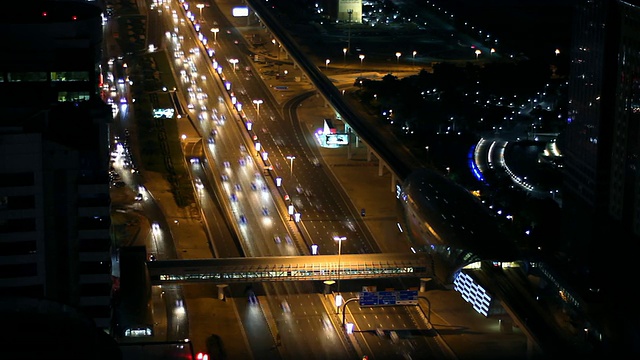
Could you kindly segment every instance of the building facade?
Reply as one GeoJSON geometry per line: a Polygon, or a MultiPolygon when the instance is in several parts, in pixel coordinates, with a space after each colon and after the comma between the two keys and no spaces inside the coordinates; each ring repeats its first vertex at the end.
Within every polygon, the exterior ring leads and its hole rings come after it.
{"type": "Polygon", "coordinates": [[[563,194],[569,218],[581,219],[586,217],[592,221],[572,221],[576,226],[567,233],[573,240],[574,247],[589,250],[584,245],[597,243],[599,238],[608,234],[617,234],[629,240],[640,239],[640,7],[630,2],[601,0],[597,1],[580,1],[577,7],[573,34],[568,122],[563,141],[565,160],[565,184],[563,194]]]}
{"type": "Polygon", "coordinates": [[[562,144],[565,161],[565,181],[563,191],[563,210],[565,218],[566,257],[575,263],[578,274],[575,278],[590,297],[603,292],[613,303],[600,305],[606,311],[612,338],[627,343],[637,343],[638,331],[624,324],[634,318],[624,311],[636,305],[628,304],[625,295],[618,296],[620,278],[631,273],[636,248],[640,237],[640,1],[600,0],[577,0],[572,38],[571,71],[569,85],[569,106],[568,121],[562,144]]]}
{"type": "Polygon", "coordinates": [[[111,257],[109,176],[109,124],[112,119],[111,109],[99,98],[100,66],[102,59],[102,10],[94,4],[70,1],[37,1],[0,14],[0,29],[3,34],[3,47],[8,50],[0,58],[0,152],[0,291],[2,296],[20,296],[50,300],[74,307],[95,321],[99,328],[106,330],[110,327],[111,257]]]}

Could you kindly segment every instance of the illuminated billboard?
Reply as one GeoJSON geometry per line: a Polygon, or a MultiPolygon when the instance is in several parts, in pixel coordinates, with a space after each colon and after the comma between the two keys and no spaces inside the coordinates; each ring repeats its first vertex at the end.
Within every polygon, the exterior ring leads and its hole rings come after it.
{"type": "Polygon", "coordinates": [[[349,142],[349,138],[348,134],[326,134],[325,143],[328,146],[347,145],[349,142]]]}
{"type": "Polygon", "coordinates": [[[238,6],[232,8],[232,16],[237,17],[247,17],[249,14],[249,10],[247,6],[238,6]]]}
{"type": "Polygon", "coordinates": [[[338,5],[338,21],[344,22],[361,23],[362,21],[362,0],[339,0],[338,5]]]}

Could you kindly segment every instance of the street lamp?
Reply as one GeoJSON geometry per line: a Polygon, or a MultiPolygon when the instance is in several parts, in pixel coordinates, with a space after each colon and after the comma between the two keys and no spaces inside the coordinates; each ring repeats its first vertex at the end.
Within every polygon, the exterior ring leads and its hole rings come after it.
{"type": "Polygon", "coordinates": [[[180,138],[181,140],[182,150],[184,154],[185,151],[185,144],[187,137],[187,135],[186,134],[182,134],[180,138]]]}
{"type": "Polygon", "coordinates": [[[205,6],[204,4],[200,3],[195,6],[200,10],[200,19],[202,22],[202,10],[205,6]]]}
{"type": "Polygon", "coordinates": [[[254,99],[253,102],[257,107],[257,114],[259,118],[260,114],[259,116],[260,109],[260,104],[264,103],[262,99],[254,99]]]}
{"type": "Polygon", "coordinates": [[[334,241],[338,241],[338,256],[337,277],[337,288],[336,305],[338,309],[342,302],[342,297],[340,294],[340,265],[341,245],[342,241],[346,240],[346,236],[334,236],[333,239],[334,241]]]}
{"type": "Polygon", "coordinates": [[[397,58],[397,64],[399,64],[399,59],[401,55],[401,54],[400,52],[396,52],[395,55],[397,58]]]}
{"type": "Polygon", "coordinates": [[[294,161],[296,157],[291,155],[287,155],[289,156],[286,156],[286,159],[290,160],[290,175],[292,175],[293,167],[293,161],[294,161]]]}
{"type": "Polygon", "coordinates": [[[480,54],[481,54],[481,50],[480,49],[476,49],[475,52],[476,58],[477,60],[480,54]]]}
{"type": "Polygon", "coordinates": [[[272,41],[271,41],[275,48],[277,46],[278,53],[277,54],[277,58],[279,61],[280,47],[281,46],[277,45],[276,39],[272,39],[272,41]]]}
{"type": "Polygon", "coordinates": [[[219,32],[219,28],[211,28],[211,31],[214,35],[214,42],[217,42],[217,33],[219,32]]]}
{"type": "Polygon", "coordinates": [[[560,53],[560,50],[559,49],[555,49],[555,54],[557,57],[560,53]]]}
{"type": "Polygon", "coordinates": [[[417,51],[414,50],[412,53],[412,58],[413,66],[415,66],[415,56],[417,55],[417,51]]]}
{"type": "Polygon", "coordinates": [[[348,50],[347,48],[343,48],[343,52],[344,56],[343,58],[345,65],[346,63],[346,55],[348,50]]]}
{"type": "Polygon", "coordinates": [[[233,65],[233,69],[235,73],[236,70],[236,65],[239,61],[240,60],[234,58],[232,59],[227,60],[233,65]]]}
{"type": "Polygon", "coordinates": [[[325,62],[325,69],[328,70],[328,64],[330,63],[330,59],[326,59],[325,62]]]}
{"type": "Polygon", "coordinates": [[[362,76],[363,61],[365,57],[365,55],[364,54],[360,54],[359,57],[359,58],[361,62],[361,78],[362,76]]]}

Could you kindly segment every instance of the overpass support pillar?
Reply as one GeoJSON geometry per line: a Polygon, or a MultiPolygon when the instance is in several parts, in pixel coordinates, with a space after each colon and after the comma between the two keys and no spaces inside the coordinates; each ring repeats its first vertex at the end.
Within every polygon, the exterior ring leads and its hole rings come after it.
{"type": "Polygon", "coordinates": [[[508,334],[513,333],[513,324],[511,320],[512,319],[500,319],[500,332],[502,333],[506,333],[508,334]]]}
{"type": "Polygon", "coordinates": [[[378,171],[378,176],[383,176],[384,174],[384,169],[385,165],[383,161],[381,160],[379,160],[378,171]]]}
{"type": "Polygon", "coordinates": [[[391,172],[392,176],[391,177],[390,191],[393,193],[395,193],[397,191],[396,188],[397,177],[396,176],[393,172],[391,172]]]}
{"type": "Polygon", "coordinates": [[[219,300],[225,300],[224,289],[229,285],[225,284],[218,284],[217,286],[218,290],[217,292],[217,296],[219,300]]]}
{"type": "Polygon", "coordinates": [[[421,293],[425,292],[430,288],[433,283],[432,282],[432,278],[422,278],[420,279],[420,283],[419,292],[421,293]]]}

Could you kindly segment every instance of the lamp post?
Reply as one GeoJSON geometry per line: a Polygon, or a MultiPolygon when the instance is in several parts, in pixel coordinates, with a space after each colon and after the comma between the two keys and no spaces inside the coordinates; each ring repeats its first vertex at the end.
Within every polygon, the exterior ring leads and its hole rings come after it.
{"type": "Polygon", "coordinates": [[[263,100],[261,99],[254,99],[253,102],[257,107],[257,114],[258,118],[260,116],[259,111],[260,113],[260,106],[263,102],[263,100]]]}
{"type": "Polygon", "coordinates": [[[417,55],[417,51],[414,50],[412,53],[412,61],[414,67],[415,65],[415,56],[417,55]]]}
{"type": "Polygon", "coordinates": [[[232,59],[227,60],[233,65],[233,69],[235,73],[236,70],[236,65],[239,61],[240,60],[234,58],[232,59]]]}
{"type": "Polygon", "coordinates": [[[289,156],[286,156],[286,159],[290,160],[290,175],[292,175],[293,167],[293,161],[294,161],[296,157],[291,155],[287,155],[289,156]]]}
{"type": "Polygon", "coordinates": [[[351,22],[353,11],[353,9],[347,9],[348,17],[348,33],[347,48],[350,53],[351,47],[350,48],[351,43],[351,22]]]}
{"type": "Polygon", "coordinates": [[[217,33],[219,32],[219,28],[211,28],[211,31],[214,35],[214,42],[217,42],[217,33]]]}
{"type": "Polygon", "coordinates": [[[479,49],[477,49],[475,50],[476,60],[478,60],[480,53],[481,55],[481,50],[479,49]]]}
{"type": "Polygon", "coordinates": [[[342,297],[340,293],[340,263],[341,249],[341,245],[342,241],[346,240],[346,236],[335,236],[333,237],[334,241],[338,241],[338,256],[337,277],[337,288],[336,303],[338,314],[339,312],[339,308],[342,303],[342,297]]]}
{"type": "Polygon", "coordinates": [[[346,66],[346,55],[348,50],[347,48],[343,48],[343,60],[346,66]]]}
{"type": "Polygon", "coordinates": [[[274,46],[274,49],[278,50],[277,57],[278,55],[278,61],[279,59],[279,48],[277,48],[277,44],[276,39],[272,39],[271,41],[274,46]]]}
{"type": "Polygon", "coordinates": [[[200,3],[195,6],[199,9],[200,13],[200,19],[202,22],[202,10],[205,6],[204,4],[200,3]]]}
{"type": "Polygon", "coordinates": [[[187,137],[187,135],[186,134],[182,134],[180,138],[181,140],[182,150],[184,154],[185,150],[185,146],[186,148],[185,144],[187,137]]]}
{"type": "Polygon", "coordinates": [[[325,62],[325,69],[328,70],[328,64],[330,63],[330,59],[326,59],[325,62]]]}
{"type": "Polygon", "coordinates": [[[555,49],[555,54],[557,57],[560,53],[560,50],[559,49],[555,49]]]}
{"type": "Polygon", "coordinates": [[[397,64],[399,64],[399,59],[401,55],[401,54],[400,52],[396,52],[395,55],[397,59],[397,64]]]}
{"type": "Polygon", "coordinates": [[[365,55],[364,54],[361,54],[360,53],[359,58],[361,62],[361,76],[362,78],[363,66],[363,61],[365,57],[365,55]]]}

